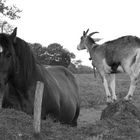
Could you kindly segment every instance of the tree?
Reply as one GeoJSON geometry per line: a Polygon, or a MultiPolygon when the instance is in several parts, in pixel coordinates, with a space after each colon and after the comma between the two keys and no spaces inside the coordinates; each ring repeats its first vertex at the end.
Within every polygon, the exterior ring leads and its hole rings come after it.
{"type": "Polygon", "coordinates": [[[82,65],[82,60],[78,59],[80,60],[73,60],[69,66],[68,69],[72,72],[78,74],[91,74],[92,73],[93,75],[94,71],[93,68],[92,68],[88,66],[82,65]]]}
{"type": "Polygon", "coordinates": [[[68,68],[71,72],[75,74],[78,73],[77,70],[76,65],[72,63],[71,62],[68,68]]]}
{"type": "Polygon", "coordinates": [[[78,68],[82,63],[82,60],[78,59],[80,60],[73,60],[73,64],[78,68]]]}
{"type": "Polygon", "coordinates": [[[67,67],[68,67],[71,61],[71,58],[75,58],[75,57],[74,53],[71,53],[67,50],[62,48],[64,47],[57,43],[50,44],[48,47],[43,47],[42,45],[38,43],[33,43],[35,44],[30,44],[31,47],[35,53],[36,56],[38,60],[41,64],[48,65],[61,65],[67,67]]]}
{"type": "Polygon", "coordinates": [[[92,68],[88,66],[80,65],[77,69],[77,73],[82,74],[91,74],[92,73],[93,75],[93,69],[92,68]]]}
{"type": "Polygon", "coordinates": [[[33,50],[37,59],[40,63],[45,65],[49,65],[49,57],[50,57],[47,51],[47,48],[42,46],[42,45],[38,43],[33,43],[35,44],[29,44],[33,50]]]}
{"type": "Polygon", "coordinates": [[[22,12],[21,10],[14,5],[10,6],[6,5],[6,0],[0,0],[0,12],[2,16],[2,18],[0,20],[0,24],[1,32],[5,32],[8,33],[12,31],[13,30],[13,26],[9,24],[6,20],[4,20],[5,17],[9,18],[11,20],[15,20],[19,18],[20,18],[19,13],[22,12]]]}
{"type": "Polygon", "coordinates": [[[47,49],[47,50],[51,57],[50,58],[50,65],[62,65],[66,67],[68,67],[70,65],[71,59],[71,58],[75,58],[75,57],[74,53],[71,53],[67,50],[62,48],[64,47],[62,46],[61,45],[57,43],[52,43],[54,44],[50,44],[47,49]]]}

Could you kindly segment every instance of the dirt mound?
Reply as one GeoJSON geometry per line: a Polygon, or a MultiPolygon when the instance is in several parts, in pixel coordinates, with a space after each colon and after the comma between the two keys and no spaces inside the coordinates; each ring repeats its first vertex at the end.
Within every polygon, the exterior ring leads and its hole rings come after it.
{"type": "Polygon", "coordinates": [[[100,120],[95,123],[97,124],[94,124],[89,127],[88,127],[86,131],[84,130],[90,137],[95,136],[100,137],[101,140],[140,140],[140,110],[134,105],[131,102],[127,102],[123,100],[121,100],[114,103],[108,104],[108,105],[102,112],[100,120]]]}
{"type": "Polygon", "coordinates": [[[129,101],[121,100],[118,101],[113,103],[108,104],[108,105],[102,112],[101,116],[101,120],[110,119],[119,119],[119,121],[121,116],[123,120],[126,119],[131,119],[135,120],[136,119],[140,121],[140,110],[134,105],[129,101]]]}

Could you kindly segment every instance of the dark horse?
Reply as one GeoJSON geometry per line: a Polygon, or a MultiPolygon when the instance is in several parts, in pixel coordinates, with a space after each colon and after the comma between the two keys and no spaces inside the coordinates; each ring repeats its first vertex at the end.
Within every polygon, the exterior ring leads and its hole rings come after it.
{"type": "Polygon", "coordinates": [[[36,83],[38,81],[44,82],[44,89],[42,102],[42,106],[41,119],[45,119],[48,114],[52,116],[57,120],[63,123],[73,125],[77,125],[77,119],[79,115],[80,105],[78,87],[75,78],[69,70],[61,66],[55,66],[46,68],[42,65],[37,62],[31,49],[28,43],[21,39],[16,36],[17,28],[15,28],[12,34],[8,35],[8,34],[0,33],[0,90],[4,93],[2,103],[2,108],[12,108],[23,111],[30,115],[33,114],[34,102],[36,83]]]}

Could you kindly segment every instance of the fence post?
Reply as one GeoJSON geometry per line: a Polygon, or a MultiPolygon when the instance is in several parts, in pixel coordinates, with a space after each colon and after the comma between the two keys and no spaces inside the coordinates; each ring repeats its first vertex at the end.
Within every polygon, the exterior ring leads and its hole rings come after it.
{"type": "Polygon", "coordinates": [[[43,83],[39,81],[37,81],[36,89],[35,93],[34,104],[34,118],[33,125],[34,133],[37,137],[38,134],[38,137],[40,133],[41,121],[41,114],[42,100],[43,93],[44,87],[44,83],[43,83]]]}

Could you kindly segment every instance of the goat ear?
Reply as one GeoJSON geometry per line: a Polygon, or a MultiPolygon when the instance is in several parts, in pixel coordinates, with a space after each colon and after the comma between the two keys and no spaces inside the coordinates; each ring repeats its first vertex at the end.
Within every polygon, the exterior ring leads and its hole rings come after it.
{"type": "Polygon", "coordinates": [[[103,39],[104,38],[93,38],[94,41],[97,42],[103,39]]]}
{"type": "Polygon", "coordinates": [[[13,31],[10,36],[13,42],[14,42],[15,44],[16,40],[17,28],[17,26],[13,31]]]}
{"type": "Polygon", "coordinates": [[[85,33],[87,36],[87,34],[89,30],[89,27],[85,33]]]}
{"type": "Polygon", "coordinates": [[[95,34],[96,33],[100,33],[98,32],[93,32],[88,35],[91,36],[95,34]]]}

